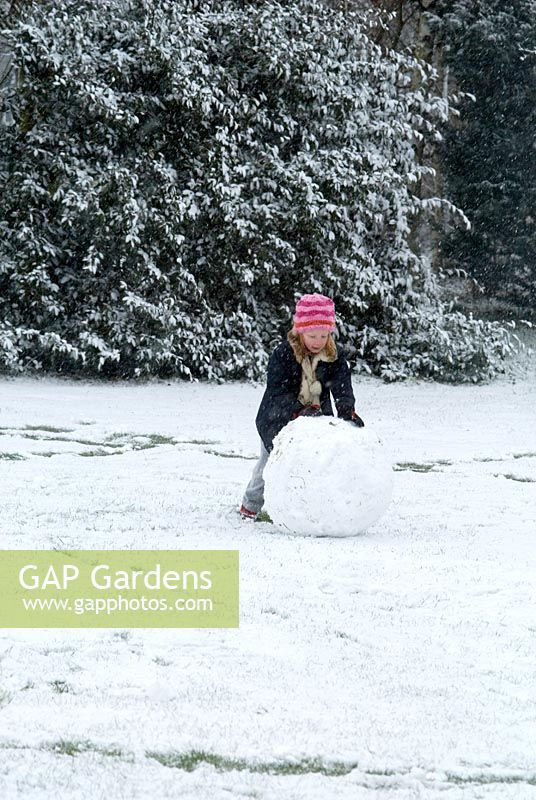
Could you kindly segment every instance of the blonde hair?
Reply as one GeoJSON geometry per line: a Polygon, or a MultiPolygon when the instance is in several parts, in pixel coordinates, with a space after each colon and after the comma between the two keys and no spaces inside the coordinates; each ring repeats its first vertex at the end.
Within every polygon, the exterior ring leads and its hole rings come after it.
{"type": "MultiPolygon", "coordinates": [[[[287,333],[287,339],[292,348],[297,361],[301,364],[304,357],[310,353],[304,342],[302,334],[293,329],[287,333]]],[[[331,333],[329,333],[324,349],[325,352],[329,361],[334,361],[337,357],[337,350],[335,342],[331,333]]]]}

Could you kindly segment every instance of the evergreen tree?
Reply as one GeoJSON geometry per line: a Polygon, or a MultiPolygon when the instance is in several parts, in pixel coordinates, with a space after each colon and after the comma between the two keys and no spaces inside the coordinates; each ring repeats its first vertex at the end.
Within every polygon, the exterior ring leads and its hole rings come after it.
{"type": "Polygon", "coordinates": [[[446,133],[443,160],[449,195],[466,213],[472,224],[470,231],[456,230],[443,246],[446,262],[464,268],[494,296],[527,308],[533,308],[536,298],[536,8],[534,0],[507,2],[503,0],[457,0],[453,2],[442,0],[437,4],[435,26],[440,34],[446,60],[459,87],[466,95],[461,104],[459,123],[446,133]]]}
{"type": "Polygon", "coordinates": [[[173,374],[213,378],[260,377],[275,338],[286,333],[296,295],[319,290],[334,297],[353,362],[388,378],[417,374],[460,380],[491,375],[509,346],[500,329],[453,312],[441,302],[439,281],[409,242],[412,219],[451,205],[439,197],[418,198],[413,189],[428,169],[419,164],[416,145],[426,137],[434,139],[445,116],[445,103],[432,92],[433,71],[410,56],[380,50],[368,37],[357,14],[330,10],[313,0],[292,3],[172,0],[43,0],[7,32],[18,68],[18,92],[6,101],[16,124],[0,128],[0,352],[3,365],[126,376],[173,374]]]}

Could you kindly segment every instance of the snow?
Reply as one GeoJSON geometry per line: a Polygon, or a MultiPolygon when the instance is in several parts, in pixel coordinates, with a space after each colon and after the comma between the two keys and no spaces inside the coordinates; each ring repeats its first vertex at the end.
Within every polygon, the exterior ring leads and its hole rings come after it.
{"type": "MultiPolygon", "coordinates": [[[[444,188],[430,156],[458,99],[438,97],[434,70],[423,69],[409,53],[378,47],[360,9],[330,10],[327,3],[200,3],[195,15],[185,3],[146,0],[126,14],[123,0],[87,4],[73,1],[44,6],[36,2],[9,32],[9,47],[16,53],[18,92],[7,92],[4,107],[14,120],[26,117],[27,96],[38,96],[41,114],[23,137],[17,125],[0,126],[1,163],[16,164],[8,190],[0,193],[2,289],[0,296],[0,365],[15,369],[58,363],[85,374],[130,377],[170,373],[216,380],[263,378],[268,356],[267,331],[282,330],[290,321],[298,290],[317,291],[337,299],[339,329],[363,367],[391,380],[420,374],[449,379],[491,376],[502,368],[501,354],[511,352],[507,329],[462,313],[446,275],[430,268],[429,247],[414,246],[415,224],[424,233],[437,224],[469,224],[464,212],[445,197],[429,195],[444,188]],[[422,198],[416,188],[423,180],[428,190],[422,198]]],[[[522,276],[524,260],[508,268],[522,276]]]]}
{"type": "Polygon", "coordinates": [[[276,438],[273,449],[265,469],[265,505],[272,520],[289,532],[307,536],[353,536],[366,530],[384,513],[391,499],[393,480],[392,467],[380,438],[368,427],[359,429],[354,425],[341,419],[324,417],[316,418],[310,417],[296,419],[292,425],[287,425],[276,438]]]}
{"type": "Polygon", "coordinates": [[[535,599],[536,437],[534,410],[536,376],[533,372],[481,386],[446,386],[421,381],[387,385],[371,378],[354,380],[358,412],[394,453],[394,499],[382,518],[362,536],[345,538],[294,537],[267,523],[242,522],[235,511],[259,450],[254,418],[263,386],[168,383],[127,384],[20,378],[0,382],[0,477],[2,488],[2,548],[240,549],[241,628],[225,630],[0,630],[0,796],[4,798],[186,798],[193,800],[255,797],[264,800],[435,800],[526,800],[536,798],[536,603],[535,599]]]}

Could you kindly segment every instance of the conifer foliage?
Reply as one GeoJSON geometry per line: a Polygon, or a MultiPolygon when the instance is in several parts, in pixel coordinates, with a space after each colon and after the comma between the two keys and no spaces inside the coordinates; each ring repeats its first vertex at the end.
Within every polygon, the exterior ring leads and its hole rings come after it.
{"type": "Polygon", "coordinates": [[[534,309],[536,298],[536,16],[536,0],[480,0],[442,0],[433,6],[432,20],[442,44],[446,60],[458,85],[466,94],[460,108],[460,123],[448,131],[442,155],[448,189],[453,199],[464,209],[473,224],[470,230],[457,230],[446,242],[443,250],[450,262],[464,268],[484,286],[493,297],[515,304],[526,312],[534,309]]]}
{"type": "Polygon", "coordinates": [[[412,220],[451,205],[443,198],[418,198],[413,190],[426,169],[417,162],[416,143],[424,137],[434,138],[446,112],[443,101],[432,93],[431,69],[406,55],[379,51],[353,13],[343,14],[311,0],[271,2],[160,0],[42,0],[7,33],[17,63],[17,91],[4,99],[14,123],[0,128],[0,357],[4,367],[100,373],[108,376],[173,375],[222,379],[261,377],[275,338],[287,332],[296,296],[317,290],[333,297],[354,364],[390,379],[417,374],[453,380],[489,376],[509,346],[500,328],[455,313],[442,303],[439,279],[411,247],[412,220]]]}

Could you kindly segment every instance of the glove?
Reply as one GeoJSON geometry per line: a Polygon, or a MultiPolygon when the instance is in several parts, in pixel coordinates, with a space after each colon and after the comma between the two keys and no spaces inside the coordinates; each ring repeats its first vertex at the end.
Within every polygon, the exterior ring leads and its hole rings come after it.
{"type": "Polygon", "coordinates": [[[301,410],[295,414],[294,419],[300,416],[305,417],[316,417],[323,416],[321,409],[319,405],[309,405],[311,406],[306,406],[301,410]]]}
{"type": "Polygon", "coordinates": [[[360,428],[364,428],[364,423],[363,421],[358,414],[354,411],[352,411],[352,414],[351,419],[347,420],[356,426],[360,428]]]}

